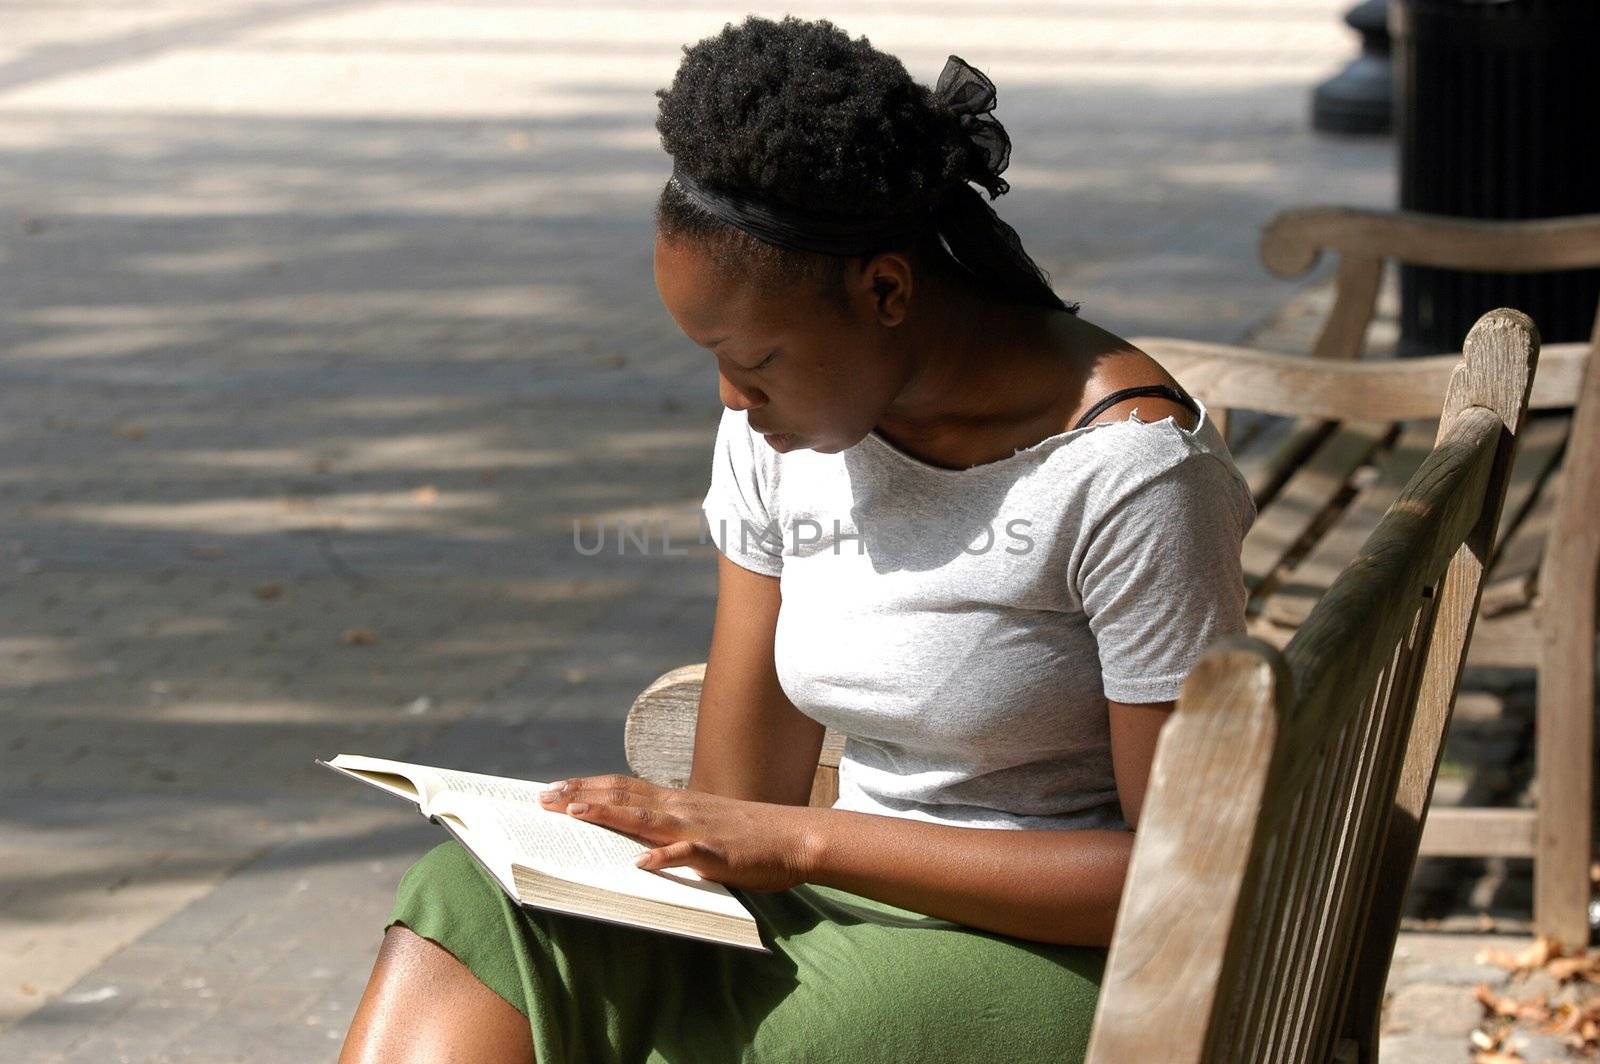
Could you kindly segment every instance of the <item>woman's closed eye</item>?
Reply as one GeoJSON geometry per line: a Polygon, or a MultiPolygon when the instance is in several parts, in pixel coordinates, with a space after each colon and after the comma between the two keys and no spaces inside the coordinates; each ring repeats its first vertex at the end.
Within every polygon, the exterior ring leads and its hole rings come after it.
{"type": "Polygon", "coordinates": [[[775,350],[756,365],[750,367],[751,370],[759,370],[765,368],[773,362],[781,351],[775,350]]]}

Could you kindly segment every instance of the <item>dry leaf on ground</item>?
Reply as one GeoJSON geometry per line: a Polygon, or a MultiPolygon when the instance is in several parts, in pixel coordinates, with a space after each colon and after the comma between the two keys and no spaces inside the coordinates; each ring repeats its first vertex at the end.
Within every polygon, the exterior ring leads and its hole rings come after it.
{"type": "Polygon", "coordinates": [[[1533,942],[1516,954],[1504,950],[1488,948],[1479,951],[1475,959],[1478,964],[1498,966],[1516,974],[1521,974],[1536,968],[1542,968],[1553,958],[1561,956],[1563,951],[1559,942],[1547,935],[1538,935],[1533,942]]]}

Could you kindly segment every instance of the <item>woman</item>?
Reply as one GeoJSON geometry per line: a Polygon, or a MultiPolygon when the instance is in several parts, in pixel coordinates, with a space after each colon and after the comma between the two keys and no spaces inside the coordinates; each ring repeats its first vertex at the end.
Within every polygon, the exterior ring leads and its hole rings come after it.
{"type": "Polygon", "coordinates": [[[993,116],[993,84],[953,55],[933,92],[911,80],[900,62],[824,22],[751,18],[687,49],[656,123],[676,168],[658,203],[655,272],[662,301],[686,335],[715,354],[724,406],[704,513],[720,547],[718,599],[689,787],[669,790],[623,776],[574,779],[548,806],[637,835],[653,847],[645,867],[689,866],[735,891],[757,915],[770,955],[513,906],[453,841],[438,847],[407,871],[344,1061],[1054,1061],[1082,1059],[1158,730],[1203,647],[1244,627],[1240,543],[1255,510],[1206,411],[1150,358],[1065,305],[970,181],[999,196],[1010,143],[993,116]],[[834,808],[806,807],[825,725],[848,735],[834,808]]]}

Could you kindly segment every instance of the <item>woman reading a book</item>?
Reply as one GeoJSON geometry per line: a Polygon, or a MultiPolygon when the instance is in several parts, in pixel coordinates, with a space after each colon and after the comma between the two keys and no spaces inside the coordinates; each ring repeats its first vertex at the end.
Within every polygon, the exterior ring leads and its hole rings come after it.
{"type": "Polygon", "coordinates": [[[645,868],[689,867],[735,892],[756,915],[770,954],[516,906],[454,841],[438,846],[405,874],[372,978],[345,1043],[344,1061],[735,1062],[1069,1062],[1083,1058],[1158,731],[1203,648],[1244,628],[1240,543],[1255,514],[1250,496],[1206,410],[1151,358],[1066,305],[973,184],[998,197],[1010,148],[988,79],[953,55],[933,90],[914,81],[899,61],[824,21],[748,19],[688,48],[656,121],[675,170],[658,201],[655,275],[661,299],[685,335],[713,353],[723,405],[704,514],[719,547],[717,603],[688,788],[664,788],[626,776],[573,779],[547,806],[632,835],[652,847],[645,868]],[[833,808],[807,807],[825,726],[848,736],[833,808]]]}

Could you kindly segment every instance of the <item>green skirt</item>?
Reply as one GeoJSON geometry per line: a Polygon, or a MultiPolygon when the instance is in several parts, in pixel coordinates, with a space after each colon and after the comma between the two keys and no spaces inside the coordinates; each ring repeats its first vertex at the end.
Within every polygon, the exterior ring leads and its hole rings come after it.
{"type": "Polygon", "coordinates": [[[1084,1056],[1108,951],[1033,942],[938,919],[827,886],[805,884],[780,892],[733,891],[753,912],[771,955],[517,905],[455,840],[438,845],[406,871],[386,927],[399,923],[446,949],[530,1020],[536,1064],[732,1064],[873,1064],[877,1062],[1073,1064],[1084,1056]]]}

